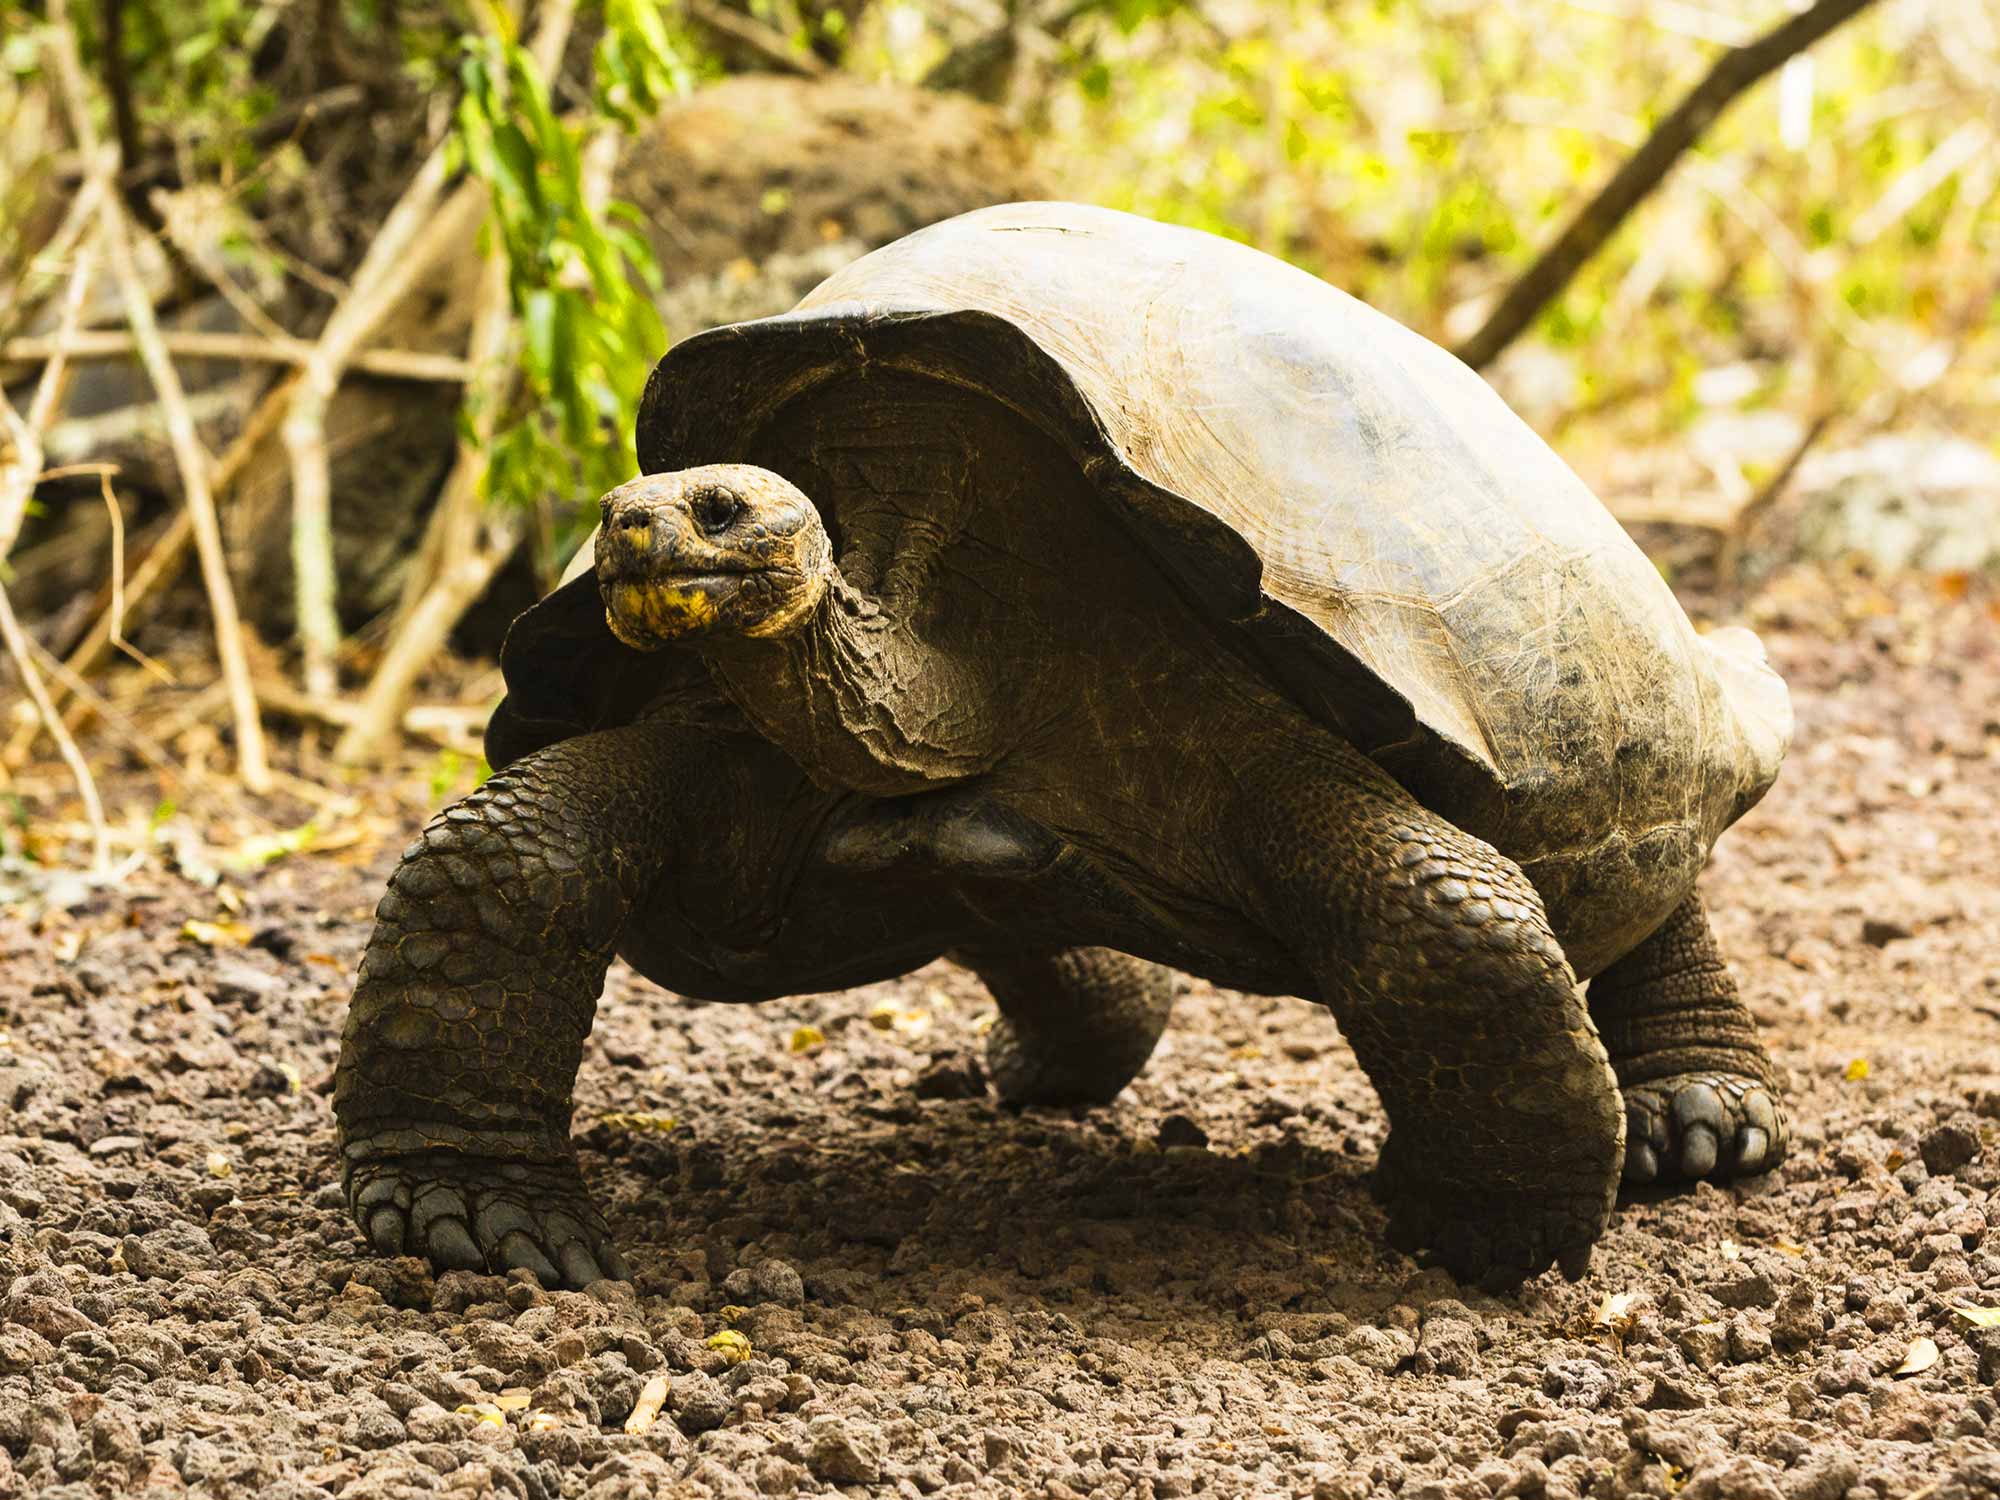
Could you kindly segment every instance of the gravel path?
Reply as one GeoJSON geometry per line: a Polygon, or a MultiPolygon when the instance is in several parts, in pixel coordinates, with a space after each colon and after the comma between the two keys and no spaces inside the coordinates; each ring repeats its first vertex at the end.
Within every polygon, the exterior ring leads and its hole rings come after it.
{"type": "Polygon", "coordinates": [[[1509,1299],[1480,1296],[1387,1250],[1365,1179],[1384,1132],[1373,1096],[1327,1016],[1297,1001],[1248,1000],[1193,984],[1149,1072],[1109,1110],[1005,1112],[988,1097],[978,1060],[991,1005],[968,975],[942,964],[888,986],[749,1009],[678,1002],[617,970],[585,1065],[577,1119],[588,1172],[639,1275],[585,1294],[365,1257],[338,1203],[327,1093],[348,982],[382,878],[421,817],[421,786],[380,792],[395,837],[337,855],[293,856],[218,891],[151,867],[63,912],[10,908],[0,940],[0,1494],[687,1496],[875,1495],[1485,1497],[1673,1496],[1689,1500],[1956,1500],[2000,1492],[2000,1336],[1955,1309],[2000,1302],[2000,1238],[1987,1242],[2000,1176],[2000,612],[1986,596],[1793,573],[1763,591],[1751,611],[1797,695],[1800,741],[1776,792],[1719,850],[1703,891],[1791,1083],[1799,1137],[1793,1160],[1761,1181],[1624,1204],[1581,1285],[1546,1278],[1509,1299]]]}

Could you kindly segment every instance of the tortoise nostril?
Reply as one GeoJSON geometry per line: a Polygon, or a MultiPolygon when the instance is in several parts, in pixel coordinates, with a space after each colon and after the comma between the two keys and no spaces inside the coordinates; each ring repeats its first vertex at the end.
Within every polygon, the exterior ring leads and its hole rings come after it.
{"type": "Polygon", "coordinates": [[[640,509],[631,509],[621,513],[613,520],[613,528],[628,541],[636,545],[644,544],[650,537],[653,522],[649,513],[640,509]]]}

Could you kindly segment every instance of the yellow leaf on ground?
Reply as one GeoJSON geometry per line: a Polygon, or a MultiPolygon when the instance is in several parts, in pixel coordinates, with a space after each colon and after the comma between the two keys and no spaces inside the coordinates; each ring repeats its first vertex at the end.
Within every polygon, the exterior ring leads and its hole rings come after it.
{"type": "Polygon", "coordinates": [[[732,1329],[725,1329],[709,1337],[706,1341],[707,1346],[722,1353],[730,1364],[738,1364],[750,1358],[752,1353],[751,1341],[742,1333],[732,1329]]]}
{"type": "Polygon", "coordinates": [[[454,1409],[457,1414],[473,1416],[476,1421],[503,1428],[505,1424],[504,1415],[496,1405],[486,1402],[461,1404],[454,1409]]]}
{"type": "Polygon", "coordinates": [[[674,1129],[678,1123],[675,1117],[653,1112],[612,1112],[600,1117],[600,1123],[609,1128],[636,1133],[665,1133],[674,1129]]]}
{"type": "Polygon", "coordinates": [[[823,1045],[826,1040],[824,1033],[818,1028],[810,1025],[802,1025],[794,1030],[789,1040],[789,1050],[794,1054],[806,1053],[823,1045]]]}
{"type": "Polygon", "coordinates": [[[2000,1308],[1979,1306],[1968,1304],[1951,1304],[1951,1310],[1959,1316],[1976,1326],[1987,1328],[2000,1327],[2000,1308]]]}
{"type": "Polygon", "coordinates": [[[1871,1065],[1867,1059],[1858,1057],[1849,1062],[1844,1072],[1844,1076],[1847,1081],[1860,1081],[1869,1077],[1871,1070],[1871,1065]]]}
{"type": "Polygon", "coordinates": [[[211,948],[246,946],[253,934],[248,924],[236,921],[212,923],[196,919],[190,919],[184,923],[180,934],[183,939],[211,948]]]}

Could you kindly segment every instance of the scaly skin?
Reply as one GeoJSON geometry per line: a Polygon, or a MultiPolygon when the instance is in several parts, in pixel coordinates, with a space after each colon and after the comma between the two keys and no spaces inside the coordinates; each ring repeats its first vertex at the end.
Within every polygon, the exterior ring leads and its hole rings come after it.
{"type": "Polygon", "coordinates": [[[1246,769],[1239,852],[1273,929],[1312,961],[1326,999],[1383,1101],[1392,1127],[1376,1174],[1396,1244],[1427,1251],[1461,1280],[1503,1290],[1558,1264],[1572,1279],[1582,1273],[1615,1199],[1625,1123],[1611,1066],[1534,888],[1513,862],[1426,810],[1362,756],[1329,736],[1246,769]]]}
{"type": "Polygon", "coordinates": [[[1718,947],[1698,895],[1692,894],[1653,935],[1590,982],[1589,1008],[1606,1041],[1623,1093],[1628,1117],[1624,1180],[1636,1184],[1749,1175],[1775,1167],[1788,1153],[1788,1126],[1773,1066],[1718,947]]]}
{"type": "Polygon", "coordinates": [[[378,908],[377,924],[359,971],[337,1074],[335,1104],[350,1209],[378,1253],[422,1255],[441,1267],[533,1270],[546,1284],[578,1286],[625,1271],[582,1184],[569,1134],[573,1082],[609,961],[625,919],[671,854],[667,813],[695,770],[683,738],[640,726],[566,740],[511,765],[432,822],[406,854],[378,908]]]}
{"type": "Polygon", "coordinates": [[[1174,1000],[1175,973],[1166,967],[1107,948],[1074,948],[1052,953],[993,949],[955,951],[951,957],[975,972],[998,1003],[1001,1015],[988,1037],[986,1061],[1001,1099],[1018,1104],[1097,1105],[1109,1103],[1143,1069],[1168,1021],[1174,1000]]]}

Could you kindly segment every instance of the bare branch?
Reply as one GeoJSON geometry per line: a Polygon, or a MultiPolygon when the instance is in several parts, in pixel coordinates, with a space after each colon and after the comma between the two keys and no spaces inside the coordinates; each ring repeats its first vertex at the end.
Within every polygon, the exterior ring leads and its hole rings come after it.
{"type": "Polygon", "coordinates": [[[776,70],[808,77],[821,77],[832,71],[828,64],[811,52],[793,48],[778,31],[750,16],[726,8],[709,0],[683,0],[686,14],[704,28],[727,41],[735,44],[776,70]]]}
{"type": "MultiPolygon", "coordinates": [[[[25,517],[27,505],[40,479],[44,462],[43,437],[60,399],[67,359],[79,337],[78,326],[95,272],[96,256],[94,243],[84,243],[66,289],[59,327],[50,348],[37,388],[24,420],[0,395],[0,421],[14,447],[14,457],[0,473],[0,560],[10,553],[25,517]]],[[[100,202],[104,192],[101,185],[97,198],[100,202]]]]}
{"type": "MultiPolygon", "coordinates": [[[[209,483],[209,458],[201,447],[178,374],[165,348],[136,264],[124,207],[115,194],[106,194],[99,229],[142,360],[158,396],[179,473],[215,623],[218,657],[228,689],[234,722],[239,775],[252,792],[268,791],[271,779],[237,611],[209,483]]],[[[49,53],[76,140],[90,161],[98,158],[97,140],[66,0],[49,0],[49,53]]]]}
{"type": "Polygon", "coordinates": [[[1818,0],[1810,9],[1794,16],[1758,40],[1722,53],[1708,72],[1512,287],[1480,328],[1453,352],[1475,369],[1487,365],[1530,325],[1539,312],[1561,291],[1719,115],[1744,91],[1870,4],[1874,0],[1818,0]]]}
{"type": "Polygon", "coordinates": [[[35,283],[55,278],[44,268],[64,264],[84,236],[85,231],[94,227],[99,199],[109,188],[108,173],[98,172],[86,178],[73,197],[56,232],[14,282],[0,286],[0,328],[4,328],[20,309],[31,308],[46,290],[35,283]]]}
{"type": "MultiPolygon", "coordinates": [[[[430,259],[451,240],[445,231],[451,216],[433,213],[446,181],[447,143],[439,143],[382,224],[354,276],[348,294],[331,316],[305,369],[282,432],[292,468],[292,545],[299,640],[304,654],[303,677],[307,694],[326,699],[338,693],[336,657],[340,639],[331,514],[331,463],[325,436],[326,413],[343,374],[364,338],[401,299],[430,259]]],[[[548,0],[528,49],[545,77],[558,67],[574,20],[575,0],[548,0]]]]}
{"type": "MultiPolygon", "coordinates": [[[[24,420],[0,392],[0,426],[10,435],[15,457],[0,482],[0,560],[11,548],[42,470],[41,429],[46,425],[60,392],[64,354],[60,342],[64,334],[72,337],[96,265],[92,246],[86,245],[69,282],[58,343],[24,420]]],[[[36,668],[29,639],[19,623],[4,585],[0,585],[0,636],[43,726],[48,730],[75,781],[93,835],[92,868],[101,871],[108,865],[109,836],[99,795],[86,761],[69,733],[36,668]]]]}
{"type": "Polygon", "coordinates": [[[109,835],[97,789],[84,758],[52,702],[32,659],[31,643],[19,624],[4,586],[0,588],[0,637],[14,662],[25,689],[74,778],[92,832],[94,869],[103,870],[108,864],[109,835]]]}
{"type": "MultiPolygon", "coordinates": [[[[119,156],[118,175],[121,181],[140,161],[142,149],[137,113],[133,98],[129,66],[124,43],[124,0],[101,0],[100,13],[102,56],[106,88],[111,101],[119,156]]],[[[141,205],[136,190],[129,190],[128,205],[136,209],[141,205]]]]}
{"type": "Polygon", "coordinates": [[[345,369],[359,346],[407,290],[424,266],[412,252],[426,225],[435,222],[433,211],[447,177],[447,150],[443,142],[433,150],[382,225],[354,277],[349,294],[334,310],[304,366],[282,433],[291,464],[292,540],[298,633],[304,656],[304,678],[308,693],[326,697],[338,690],[335,657],[339,642],[331,515],[331,462],[325,435],[326,414],[345,369]]]}
{"type": "MultiPolygon", "coordinates": [[[[304,366],[313,356],[315,344],[292,338],[204,332],[162,332],[162,344],[170,354],[191,358],[214,358],[304,366]]],[[[381,348],[358,350],[348,359],[347,368],[387,378],[455,384],[465,383],[471,370],[467,361],[456,356],[381,348]]],[[[138,348],[130,333],[109,330],[85,331],[67,342],[67,353],[71,359],[126,358],[138,348]]],[[[55,338],[23,337],[0,342],[0,361],[37,362],[51,358],[59,341],[55,338]]]]}

